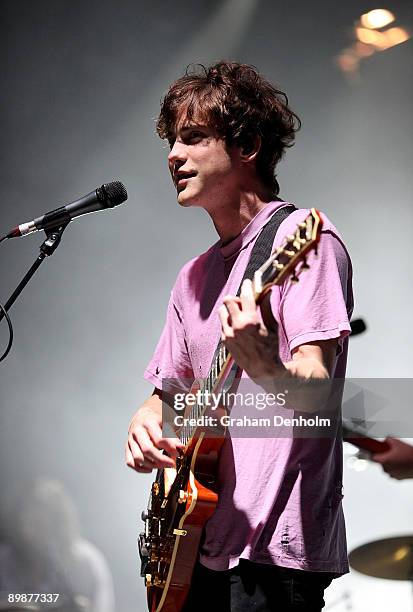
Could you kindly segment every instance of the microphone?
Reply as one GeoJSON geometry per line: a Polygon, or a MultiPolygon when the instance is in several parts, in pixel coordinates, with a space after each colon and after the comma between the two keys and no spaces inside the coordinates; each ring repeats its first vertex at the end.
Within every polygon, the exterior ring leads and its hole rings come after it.
{"type": "Polygon", "coordinates": [[[121,181],[116,181],[105,184],[86,195],[66,205],[51,211],[29,222],[19,225],[11,230],[4,238],[20,237],[41,230],[46,230],[56,228],[67,224],[78,216],[117,206],[127,200],[128,197],[127,190],[121,181]]]}
{"type": "Polygon", "coordinates": [[[367,326],[363,318],[358,318],[350,321],[351,331],[350,336],[355,336],[361,334],[365,332],[367,328],[367,326]]]}

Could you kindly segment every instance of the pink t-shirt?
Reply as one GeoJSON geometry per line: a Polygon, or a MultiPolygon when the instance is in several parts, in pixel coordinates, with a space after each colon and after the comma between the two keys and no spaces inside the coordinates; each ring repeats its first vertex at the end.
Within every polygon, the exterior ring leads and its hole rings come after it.
{"type": "MultiPolygon", "coordinates": [[[[236,566],[240,558],[253,561],[312,571],[327,571],[341,574],[348,571],[344,517],[342,509],[342,443],[335,438],[307,439],[287,437],[259,438],[230,437],[225,440],[219,460],[219,501],[214,514],[206,525],[200,561],[210,569],[225,570],[236,566]]],[[[217,310],[224,296],[236,294],[259,231],[274,212],[287,203],[275,201],[263,208],[234,240],[224,246],[218,241],[206,252],[190,261],[182,268],[172,290],[167,313],[167,321],[154,355],[145,372],[145,378],[160,389],[164,378],[203,378],[207,376],[220,334],[221,327],[217,310]]],[[[342,379],[345,374],[350,317],[353,305],[350,258],[336,229],[323,213],[324,224],[317,257],[310,253],[308,260],[310,269],[301,275],[299,284],[293,284],[288,280],[272,289],[271,301],[273,314],[279,325],[279,346],[281,360],[288,361],[294,348],[311,341],[340,338],[340,350],[337,356],[333,376],[342,379]]],[[[282,222],[273,245],[278,246],[310,212],[305,209],[298,209],[282,222]]]]}

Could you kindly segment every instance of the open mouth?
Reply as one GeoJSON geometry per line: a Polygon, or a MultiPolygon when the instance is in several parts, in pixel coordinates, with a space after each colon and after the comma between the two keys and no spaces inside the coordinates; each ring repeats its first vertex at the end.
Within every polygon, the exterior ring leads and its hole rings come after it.
{"type": "Polygon", "coordinates": [[[194,172],[180,172],[175,175],[175,182],[176,186],[181,186],[185,185],[186,181],[195,176],[197,174],[194,172]]]}

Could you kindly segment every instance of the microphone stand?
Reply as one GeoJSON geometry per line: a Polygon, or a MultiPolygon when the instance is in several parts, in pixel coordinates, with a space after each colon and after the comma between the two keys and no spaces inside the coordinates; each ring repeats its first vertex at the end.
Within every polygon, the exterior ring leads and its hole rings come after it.
{"type": "MultiPolygon", "coordinates": [[[[46,239],[40,247],[40,254],[5,304],[3,309],[7,312],[15,302],[23,290],[35,273],[45,259],[53,254],[59,245],[61,240],[62,234],[69,223],[65,223],[58,226],[47,229],[45,229],[46,239]]],[[[0,311],[0,322],[4,317],[4,313],[0,311]]]]}

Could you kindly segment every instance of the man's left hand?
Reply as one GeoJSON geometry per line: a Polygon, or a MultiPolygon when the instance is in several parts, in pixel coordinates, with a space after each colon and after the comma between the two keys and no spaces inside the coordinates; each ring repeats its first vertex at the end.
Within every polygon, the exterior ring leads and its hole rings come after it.
{"type": "Polygon", "coordinates": [[[250,280],[245,280],[242,285],[240,297],[226,296],[223,301],[224,305],[219,308],[218,312],[220,317],[222,328],[221,338],[237,363],[247,374],[252,379],[272,377],[285,368],[279,358],[278,331],[278,326],[272,314],[270,306],[270,292],[266,295],[260,306],[262,319],[259,315],[254,296],[253,285],[250,280]]]}

